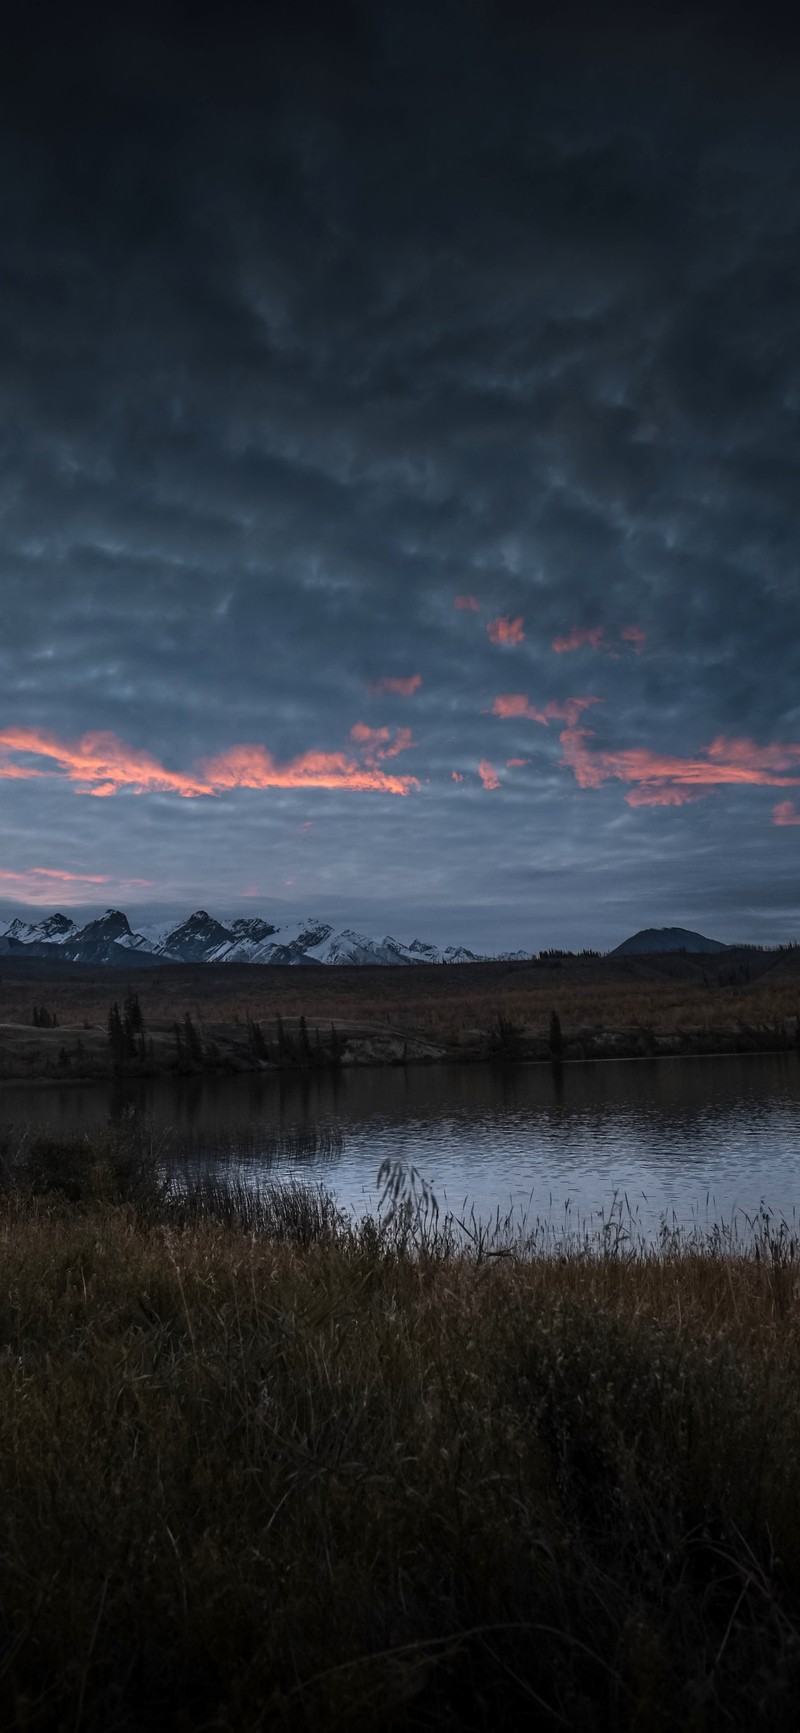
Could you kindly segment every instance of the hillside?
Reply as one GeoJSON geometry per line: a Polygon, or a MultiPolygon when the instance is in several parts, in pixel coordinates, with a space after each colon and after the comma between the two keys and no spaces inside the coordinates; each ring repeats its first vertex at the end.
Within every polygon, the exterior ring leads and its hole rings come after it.
{"type": "Polygon", "coordinates": [[[688,929],[677,927],[643,929],[625,940],[609,954],[613,956],[663,954],[673,952],[702,953],[710,954],[722,952],[732,947],[688,929]]]}

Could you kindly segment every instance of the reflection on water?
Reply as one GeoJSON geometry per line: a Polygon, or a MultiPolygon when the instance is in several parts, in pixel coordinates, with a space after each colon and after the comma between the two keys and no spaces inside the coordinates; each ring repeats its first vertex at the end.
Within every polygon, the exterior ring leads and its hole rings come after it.
{"type": "Polygon", "coordinates": [[[203,1163],[225,1155],[247,1172],[298,1173],[324,1181],[344,1206],[361,1210],[376,1205],[378,1167],[385,1157],[413,1162],[434,1188],[440,1204],[460,1212],[465,1203],[485,1219],[512,1206],[535,1217],[557,1220],[568,1206],[574,1222],[607,1214],[614,1197],[624,1197],[644,1224],[672,1214],[684,1225],[756,1211],[762,1199],[775,1214],[791,1219],[800,1203],[800,1058],[795,1053],[724,1058],[593,1063],[563,1066],[464,1066],[156,1080],[129,1087],[0,1088],[0,1121],[80,1131],[135,1110],[203,1163]]]}

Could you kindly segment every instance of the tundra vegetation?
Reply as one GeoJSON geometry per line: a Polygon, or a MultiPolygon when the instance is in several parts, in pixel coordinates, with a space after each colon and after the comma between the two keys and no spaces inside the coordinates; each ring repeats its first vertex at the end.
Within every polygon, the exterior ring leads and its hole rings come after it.
{"type": "Polygon", "coordinates": [[[399,968],[271,967],[201,964],[132,971],[4,959],[0,992],[0,1077],[93,1076],[297,1067],[504,1060],[562,1060],[778,1050],[800,1046],[800,950],[740,951],[715,957],[679,953],[638,959],[545,953],[536,961],[399,968]]]}
{"type": "Polygon", "coordinates": [[[564,1243],[440,1220],[427,1186],[401,1169],[384,1172],[384,1211],[358,1223],[344,1218],[327,1195],[295,1185],[243,1191],[234,1184],[166,1180],[161,1148],[134,1126],[71,1143],[6,1135],[0,1192],[0,1464],[3,1530],[0,1551],[0,1725],[37,1730],[329,1728],[484,1729],[520,1725],[582,1730],[796,1728],[800,1676],[800,1252],[786,1228],[761,1217],[748,1244],[665,1233],[655,1248],[631,1240],[619,1221],[596,1240],[564,1243]]]}

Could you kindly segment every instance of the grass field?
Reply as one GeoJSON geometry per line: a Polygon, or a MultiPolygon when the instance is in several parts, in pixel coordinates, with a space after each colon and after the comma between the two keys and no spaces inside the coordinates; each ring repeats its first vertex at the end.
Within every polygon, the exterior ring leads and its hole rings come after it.
{"type": "Polygon", "coordinates": [[[797,1247],[766,1224],[748,1254],[666,1240],[659,1251],[579,1249],[548,1256],[531,1244],[457,1252],[424,1207],[404,1211],[402,1182],[394,1221],[349,1225],[324,1198],[298,1191],[168,1198],[134,1144],[106,1141],[5,1148],[0,1216],[0,1477],[0,1725],[32,1729],[491,1728],[649,1729],[796,1728],[800,1671],[800,1263],[797,1247]]]}

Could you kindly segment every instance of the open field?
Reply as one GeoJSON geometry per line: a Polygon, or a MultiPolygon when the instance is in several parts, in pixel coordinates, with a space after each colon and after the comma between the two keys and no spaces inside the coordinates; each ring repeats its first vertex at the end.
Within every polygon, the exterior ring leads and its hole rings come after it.
{"type": "Polygon", "coordinates": [[[502,1726],[619,1730],[795,1729],[800,1678],[800,1262],[797,1247],[765,1226],[751,1256],[666,1241],[661,1252],[538,1254],[534,1246],[456,1253],[421,1215],[352,1228],[318,1197],[268,1193],[244,1210],[234,1194],[169,1203],[132,1145],[88,1144],[5,1150],[1,1204],[0,1413],[3,1543],[0,1549],[0,1724],[37,1733],[149,1729],[495,1729],[502,1726]]]}
{"type": "Polygon", "coordinates": [[[778,1048],[796,1043],[800,1000],[800,950],[738,951],[711,957],[684,955],[642,958],[549,957],[535,962],[392,968],[256,967],[244,965],[172,965],[131,972],[4,957],[0,971],[0,1076],[104,1075],[112,1065],[107,1036],[109,1008],[135,990],[141,1006],[147,1040],[137,1065],[151,1071],[207,1067],[250,1069],[263,1063],[405,1063],[483,1058],[548,1058],[552,1013],[558,1016],[564,1041],[563,1058],[778,1048]],[[174,1033],[190,1017],[203,1051],[181,1052],[174,1033]],[[32,1028],[34,1005],[58,1018],[55,1029],[32,1028]],[[312,1059],[299,1045],[299,1018],[305,1017],[312,1059]],[[290,1041],[285,1051],[279,1051],[279,1017],[290,1041]],[[253,1045],[252,1024],[263,1031],[264,1045],[253,1045]]]}

